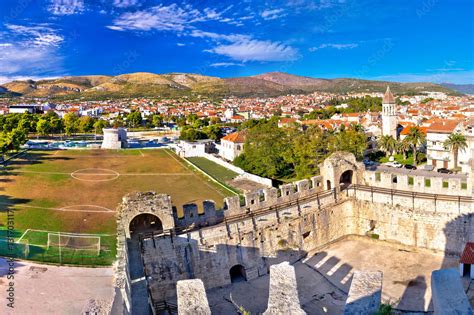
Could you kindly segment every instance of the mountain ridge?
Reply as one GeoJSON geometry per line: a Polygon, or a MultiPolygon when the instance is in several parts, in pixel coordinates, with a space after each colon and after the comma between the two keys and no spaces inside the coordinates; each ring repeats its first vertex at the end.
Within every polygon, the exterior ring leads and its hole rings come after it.
{"type": "Polygon", "coordinates": [[[88,99],[101,98],[154,97],[168,97],[195,96],[199,95],[219,98],[232,96],[241,97],[271,97],[292,94],[305,94],[315,92],[347,93],[352,92],[368,93],[373,92],[384,92],[388,84],[396,94],[412,94],[427,91],[437,91],[452,94],[456,94],[455,90],[441,85],[426,82],[414,83],[404,83],[346,78],[326,79],[301,76],[280,72],[270,72],[248,77],[222,78],[190,73],[175,73],[157,74],[148,72],[125,73],[115,76],[101,75],[67,76],[53,79],[17,81],[8,82],[0,86],[0,95],[7,97],[18,96],[44,98],[84,98],[88,99]]]}

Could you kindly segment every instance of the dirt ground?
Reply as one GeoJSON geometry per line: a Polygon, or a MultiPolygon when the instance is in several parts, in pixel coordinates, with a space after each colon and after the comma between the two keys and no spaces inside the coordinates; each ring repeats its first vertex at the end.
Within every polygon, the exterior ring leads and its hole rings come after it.
{"type": "MultiPolygon", "coordinates": [[[[418,312],[432,310],[430,280],[432,271],[437,269],[457,267],[457,258],[446,258],[442,255],[426,250],[420,250],[364,238],[352,238],[337,242],[315,253],[309,253],[307,257],[294,265],[298,284],[298,292],[301,305],[308,314],[338,314],[342,313],[350,286],[353,272],[357,270],[379,270],[383,272],[382,302],[386,304],[390,303],[395,309],[418,312]]],[[[214,289],[207,292],[212,311],[218,314],[237,314],[233,305],[228,300],[231,293],[234,302],[254,314],[265,311],[267,305],[269,276],[265,276],[248,282],[242,282],[221,288],[214,289]]],[[[469,284],[468,279],[463,279],[463,284],[466,289],[469,284]]]]}
{"type": "MultiPolygon", "coordinates": [[[[89,233],[115,233],[114,211],[124,195],[134,191],[152,191],[169,194],[178,211],[182,211],[182,204],[194,202],[202,207],[202,200],[215,200],[218,206],[222,206],[223,198],[230,194],[202,176],[192,171],[175,155],[167,150],[158,149],[156,150],[122,150],[118,151],[102,150],[78,150],[32,151],[22,158],[15,161],[1,171],[2,179],[0,183],[0,205],[4,210],[8,207],[15,208],[15,228],[19,230],[30,228],[57,231],[89,233]]],[[[0,224],[6,222],[5,211],[0,213],[0,224]]]]}
{"type": "Polygon", "coordinates": [[[8,273],[8,266],[5,259],[0,259],[0,314],[80,314],[88,299],[106,300],[111,303],[113,298],[113,273],[112,268],[96,268],[64,267],[45,265],[40,265],[23,261],[16,261],[15,266],[14,280],[7,279],[8,273]],[[7,293],[8,283],[14,281],[14,310],[7,306],[7,293]]]}
{"type": "Polygon", "coordinates": [[[244,192],[244,193],[262,189],[267,188],[267,186],[265,186],[256,182],[244,179],[235,179],[231,181],[228,184],[244,192]]]}

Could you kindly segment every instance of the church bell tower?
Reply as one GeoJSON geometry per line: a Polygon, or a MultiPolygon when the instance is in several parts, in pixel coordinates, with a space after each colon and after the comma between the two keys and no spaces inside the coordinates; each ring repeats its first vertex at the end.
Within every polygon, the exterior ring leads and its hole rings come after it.
{"type": "Polygon", "coordinates": [[[388,135],[393,137],[397,140],[397,119],[398,119],[396,111],[396,105],[394,97],[390,90],[389,86],[387,86],[387,89],[384,95],[382,103],[382,135],[388,135]]]}

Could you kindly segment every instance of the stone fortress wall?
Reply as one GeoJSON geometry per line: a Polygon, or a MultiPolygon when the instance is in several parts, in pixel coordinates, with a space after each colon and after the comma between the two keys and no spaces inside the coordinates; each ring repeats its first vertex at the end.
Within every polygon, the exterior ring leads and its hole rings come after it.
{"type": "Polygon", "coordinates": [[[472,197],[426,194],[420,195],[415,193],[395,191],[367,185],[367,178],[371,176],[351,154],[338,153],[325,160],[321,168],[321,175],[311,179],[245,194],[243,206],[238,197],[225,198],[223,210],[216,210],[213,202],[207,202],[204,215],[198,215],[196,206],[185,206],[184,218],[177,218],[175,212],[170,211],[171,202],[166,195],[143,194],[126,197],[119,210],[118,229],[123,231],[122,236],[127,234],[131,218],[142,212],[153,213],[164,223],[165,233],[159,236],[146,234],[141,241],[143,262],[151,299],[155,302],[176,299],[176,283],[188,279],[201,279],[206,290],[231,283],[229,271],[233,266],[242,266],[247,280],[267,274],[271,266],[285,261],[294,262],[305,256],[309,252],[350,235],[375,235],[380,239],[459,255],[467,241],[474,241],[474,224],[472,216],[474,205],[472,197]]]}

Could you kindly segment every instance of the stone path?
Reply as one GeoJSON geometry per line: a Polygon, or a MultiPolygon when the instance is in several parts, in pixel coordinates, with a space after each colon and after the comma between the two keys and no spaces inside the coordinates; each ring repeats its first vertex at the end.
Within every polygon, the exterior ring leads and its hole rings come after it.
{"type": "Polygon", "coordinates": [[[132,282],[132,314],[148,315],[151,314],[148,302],[148,295],[144,272],[138,242],[135,238],[127,241],[128,248],[129,262],[130,274],[132,282]]]}

